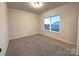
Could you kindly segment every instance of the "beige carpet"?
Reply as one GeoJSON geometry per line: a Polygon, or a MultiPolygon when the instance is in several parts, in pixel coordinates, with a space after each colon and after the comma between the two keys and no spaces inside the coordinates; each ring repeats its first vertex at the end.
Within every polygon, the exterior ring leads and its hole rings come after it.
{"type": "Polygon", "coordinates": [[[6,56],[71,56],[72,54],[71,55],[69,50],[68,52],[64,47],[60,46],[63,44],[64,46],[63,42],[61,45],[61,41],[59,44],[55,39],[52,39],[48,37],[38,34],[36,35],[34,35],[26,37],[15,39],[10,41],[9,44],[6,54],[6,56]]]}

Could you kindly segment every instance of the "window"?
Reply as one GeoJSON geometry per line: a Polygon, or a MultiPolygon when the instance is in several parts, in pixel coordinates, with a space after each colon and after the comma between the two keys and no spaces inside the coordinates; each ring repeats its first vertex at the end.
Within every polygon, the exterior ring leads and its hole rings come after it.
{"type": "Polygon", "coordinates": [[[45,18],[44,23],[44,29],[47,30],[57,32],[61,31],[60,30],[60,16],[53,16],[51,17],[45,18]]]}
{"type": "Polygon", "coordinates": [[[50,30],[50,18],[46,18],[44,22],[44,26],[45,30],[50,30]]]}

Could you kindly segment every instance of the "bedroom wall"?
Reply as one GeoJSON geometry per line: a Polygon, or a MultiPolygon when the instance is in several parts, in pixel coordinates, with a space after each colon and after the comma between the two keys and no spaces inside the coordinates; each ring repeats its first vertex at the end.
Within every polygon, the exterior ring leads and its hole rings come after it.
{"type": "Polygon", "coordinates": [[[7,8],[6,3],[0,2],[0,48],[3,50],[0,52],[0,56],[4,56],[6,52],[9,40],[8,39],[8,25],[7,12],[7,8]]]}
{"type": "Polygon", "coordinates": [[[41,18],[41,22],[40,20],[41,24],[40,22],[41,26],[40,24],[41,30],[40,28],[40,33],[49,37],[57,39],[63,41],[67,43],[76,45],[77,37],[77,10],[76,12],[77,8],[76,10],[76,4],[70,3],[71,4],[67,4],[56,8],[46,12],[42,14],[40,18],[41,18]],[[47,31],[43,30],[43,27],[44,23],[43,25],[44,19],[44,17],[50,16],[54,16],[55,15],[59,15],[61,18],[60,23],[61,21],[60,25],[61,23],[60,28],[60,33],[52,32],[47,31]]]}
{"type": "Polygon", "coordinates": [[[8,9],[9,21],[8,19],[9,23],[9,37],[10,39],[14,39],[26,36],[29,36],[30,35],[39,33],[39,15],[34,14],[29,12],[26,12],[21,10],[9,8],[8,9]]]}

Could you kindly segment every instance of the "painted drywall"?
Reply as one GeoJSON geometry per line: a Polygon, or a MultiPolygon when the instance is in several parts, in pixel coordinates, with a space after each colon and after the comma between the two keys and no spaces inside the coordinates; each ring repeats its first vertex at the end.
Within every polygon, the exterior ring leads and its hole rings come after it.
{"type": "Polygon", "coordinates": [[[29,36],[30,35],[39,33],[39,15],[38,15],[31,13],[20,10],[16,9],[8,8],[8,16],[9,20],[8,18],[9,24],[9,37],[10,39],[14,39],[26,36],[29,36]]]}
{"type": "Polygon", "coordinates": [[[41,23],[40,28],[41,26],[40,33],[42,34],[50,37],[53,38],[63,41],[67,43],[76,45],[77,36],[76,38],[77,34],[77,10],[76,12],[77,8],[76,10],[76,5],[72,3],[68,4],[67,4],[56,8],[52,10],[46,12],[42,14],[40,18],[41,18],[41,19],[40,23],[41,21],[40,25],[41,23]],[[60,28],[60,32],[59,33],[53,32],[51,32],[43,30],[44,21],[44,17],[52,16],[56,16],[54,15],[59,15],[61,18],[60,22],[61,22],[60,28]]]}
{"type": "Polygon", "coordinates": [[[6,3],[0,2],[0,47],[2,50],[0,54],[0,56],[4,56],[6,52],[9,40],[8,39],[8,27],[7,14],[7,8],[6,3]]]}

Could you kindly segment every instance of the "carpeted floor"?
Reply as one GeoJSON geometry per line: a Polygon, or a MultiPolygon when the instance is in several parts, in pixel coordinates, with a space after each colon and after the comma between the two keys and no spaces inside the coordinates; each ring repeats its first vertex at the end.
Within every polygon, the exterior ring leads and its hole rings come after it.
{"type": "Polygon", "coordinates": [[[58,43],[59,42],[54,39],[52,39],[48,37],[42,35],[36,34],[38,35],[34,35],[26,37],[15,39],[10,41],[9,44],[6,54],[6,56],[71,56],[72,54],[71,55],[69,50],[68,52],[65,48],[66,47],[68,47],[70,45],[66,46],[66,44],[60,42],[58,43]],[[64,46],[65,44],[65,47],[64,46]]]}

